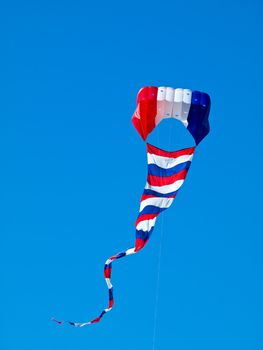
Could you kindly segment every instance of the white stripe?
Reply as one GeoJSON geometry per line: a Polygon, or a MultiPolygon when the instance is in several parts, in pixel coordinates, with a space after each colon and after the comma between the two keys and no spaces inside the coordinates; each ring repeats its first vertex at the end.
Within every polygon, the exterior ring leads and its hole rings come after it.
{"type": "Polygon", "coordinates": [[[111,284],[111,282],[109,278],[105,278],[106,283],[109,289],[110,289],[114,286],[111,284]]]}
{"type": "Polygon", "coordinates": [[[91,324],[91,320],[90,322],[82,323],[75,323],[75,327],[81,327],[91,324]]]}
{"type": "Polygon", "coordinates": [[[140,205],[140,211],[139,209],[140,213],[146,206],[151,205],[161,208],[168,208],[172,203],[174,199],[175,198],[169,198],[155,197],[151,197],[153,198],[148,198],[142,201],[140,205]]]}
{"type": "Polygon", "coordinates": [[[145,188],[145,189],[149,189],[160,193],[163,194],[164,194],[176,191],[181,187],[184,181],[185,180],[177,180],[177,181],[170,185],[160,186],[151,186],[147,181],[145,188]]]}
{"type": "Polygon", "coordinates": [[[141,230],[145,232],[147,231],[148,232],[150,231],[152,227],[154,227],[156,219],[156,218],[153,219],[145,220],[138,223],[136,227],[137,230],[141,230]]]}
{"type": "Polygon", "coordinates": [[[131,248],[127,250],[126,250],[125,254],[126,252],[126,255],[131,255],[135,253],[135,248],[131,248]]]}
{"type": "Polygon", "coordinates": [[[111,259],[107,259],[107,262],[106,260],[105,265],[109,265],[113,260],[111,259]]]}
{"type": "Polygon", "coordinates": [[[164,169],[168,169],[173,167],[177,165],[188,161],[192,161],[193,155],[194,154],[188,155],[183,155],[176,158],[170,158],[157,155],[149,153],[147,153],[148,163],[149,164],[155,164],[160,167],[164,169]]]}

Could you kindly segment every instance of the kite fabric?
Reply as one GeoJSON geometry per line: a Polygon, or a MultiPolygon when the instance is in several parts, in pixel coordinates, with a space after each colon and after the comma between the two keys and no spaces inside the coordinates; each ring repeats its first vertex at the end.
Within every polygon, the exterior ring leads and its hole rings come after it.
{"type": "Polygon", "coordinates": [[[165,118],[173,118],[179,120],[187,129],[195,140],[197,146],[208,133],[210,129],[208,120],[211,104],[209,95],[205,93],[188,89],[182,89],[180,88],[174,89],[170,87],[151,87],[142,87],[137,96],[137,107],[132,119],[133,124],[136,129],[144,141],[154,128],[165,118]]]}
{"type": "MultiPolygon", "coordinates": [[[[171,206],[178,191],[183,184],[189,170],[196,147],[195,146],[172,152],[163,150],[147,143],[147,156],[148,170],[147,181],[140,202],[139,214],[135,223],[136,233],[135,246],[131,248],[110,257],[106,262],[104,268],[104,277],[108,288],[109,298],[108,307],[103,310],[98,317],[88,322],[81,323],[66,321],[60,321],[53,318],[53,321],[59,324],[67,323],[75,327],[81,327],[99,322],[103,316],[113,308],[114,301],[113,294],[113,286],[111,282],[112,265],[113,261],[136,253],[144,247],[150,238],[155,225],[157,216],[162,212],[171,206]]],[[[134,125],[141,137],[145,140],[148,135],[163,118],[171,117],[180,120],[188,129],[194,138],[196,145],[206,136],[209,131],[208,117],[210,108],[210,99],[207,94],[196,92],[186,89],[181,89],[146,87],[139,91],[137,99],[137,108],[132,119],[134,125]]]]}

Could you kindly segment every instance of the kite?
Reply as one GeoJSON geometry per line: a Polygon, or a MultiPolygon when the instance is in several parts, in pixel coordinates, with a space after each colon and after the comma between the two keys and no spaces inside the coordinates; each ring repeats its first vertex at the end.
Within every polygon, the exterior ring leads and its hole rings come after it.
{"type": "Polygon", "coordinates": [[[99,322],[105,314],[111,310],[114,304],[113,291],[113,286],[111,282],[112,265],[113,261],[136,253],[142,249],[149,240],[154,228],[157,216],[162,212],[171,206],[188,173],[196,147],[210,131],[208,118],[210,110],[211,103],[209,95],[202,92],[179,88],[175,89],[168,87],[151,87],[143,87],[138,93],[137,98],[137,107],[132,118],[132,122],[135,128],[145,142],[147,137],[164,118],[173,118],[179,120],[191,134],[195,142],[195,146],[172,152],[161,149],[151,144],[147,143],[147,155],[148,171],[146,184],[140,202],[139,214],[135,223],[136,234],[135,245],[131,248],[112,256],[105,262],[104,271],[104,276],[108,289],[109,298],[108,307],[103,310],[98,317],[88,322],[81,323],[66,321],[60,321],[53,318],[55,322],[61,324],[65,322],[75,327],[81,327],[99,322]]]}

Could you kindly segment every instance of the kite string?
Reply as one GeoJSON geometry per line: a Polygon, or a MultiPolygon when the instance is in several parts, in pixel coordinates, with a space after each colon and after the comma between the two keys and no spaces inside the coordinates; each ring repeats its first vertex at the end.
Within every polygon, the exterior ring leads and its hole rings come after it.
{"type": "Polygon", "coordinates": [[[163,222],[164,224],[164,217],[162,214],[161,223],[161,233],[159,249],[158,256],[157,274],[156,285],[156,295],[155,302],[154,319],[153,338],[153,343],[152,341],[153,346],[152,349],[155,350],[156,338],[157,333],[157,329],[158,309],[159,299],[160,279],[161,263],[162,249],[164,237],[163,222]]]}

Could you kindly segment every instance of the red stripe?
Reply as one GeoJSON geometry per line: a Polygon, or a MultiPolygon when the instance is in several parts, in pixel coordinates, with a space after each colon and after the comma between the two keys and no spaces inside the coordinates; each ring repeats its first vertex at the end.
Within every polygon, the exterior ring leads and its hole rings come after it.
{"type": "Polygon", "coordinates": [[[91,321],[92,324],[95,323],[99,322],[101,319],[101,317],[98,317],[91,321]]]}
{"type": "Polygon", "coordinates": [[[109,303],[108,308],[112,308],[114,303],[114,300],[113,299],[109,301],[109,303]]]}
{"type": "Polygon", "coordinates": [[[135,251],[136,252],[143,248],[147,242],[148,241],[145,241],[139,238],[136,238],[135,251]]]}
{"type": "Polygon", "coordinates": [[[110,278],[111,276],[111,270],[113,269],[110,268],[106,268],[104,271],[104,277],[106,278],[110,278]]]}
{"type": "Polygon", "coordinates": [[[152,145],[148,143],[147,144],[147,152],[151,154],[162,156],[170,158],[176,158],[183,155],[189,155],[194,153],[195,149],[195,147],[186,148],[178,151],[171,152],[163,150],[152,145]]]}
{"type": "MultiPolygon", "coordinates": [[[[141,202],[144,200],[151,198],[155,198],[159,197],[155,195],[151,195],[143,194],[140,201],[141,202]]],[[[176,194],[168,196],[164,197],[166,198],[175,198],[176,194]]]]}
{"type": "Polygon", "coordinates": [[[187,169],[185,169],[178,172],[178,173],[171,176],[163,177],[151,175],[148,175],[148,176],[147,180],[150,185],[155,186],[161,186],[170,185],[174,183],[179,180],[184,180],[187,174],[187,169]]]}
{"type": "Polygon", "coordinates": [[[115,256],[111,256],[109,259],[109,260],[113,260],[111,261],[115,260],[117,255],[113,255],[115,256]]]}
{"type": "Polygon", "coordinates": [[[153,198],[157,196],[153,195],[143,194],[140,201],[142,202],[144,200],[149,198],[153,198]]]}
{"type": "Polygon", "coordinates": [[[137,219],[135,223],[135,226],[137,226],[141,221],[153,219],[156,217],[157,217],[158,214],[144,214],[139,217],[137,219]]]}

